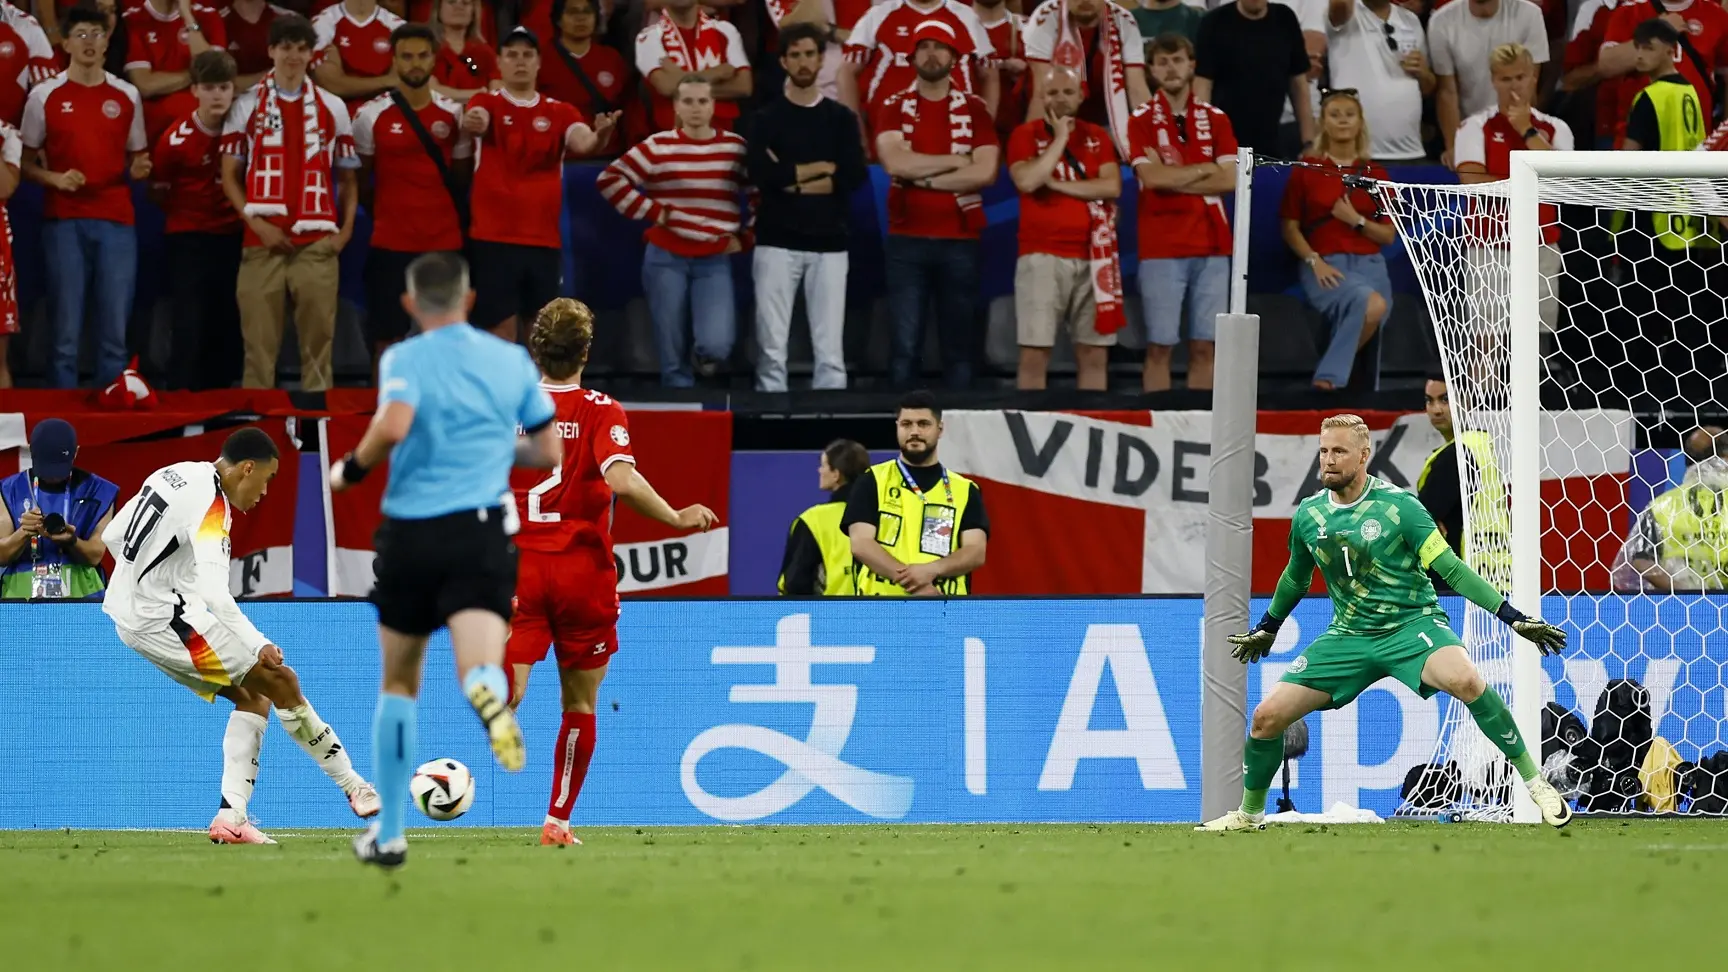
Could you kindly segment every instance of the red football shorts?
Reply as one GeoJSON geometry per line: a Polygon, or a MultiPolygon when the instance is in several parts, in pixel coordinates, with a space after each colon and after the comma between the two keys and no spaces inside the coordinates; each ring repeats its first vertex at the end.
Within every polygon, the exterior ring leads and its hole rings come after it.
{"type": "Polygon", "coordinates": [[[619,611],[615,572],[597,572],[565,555],[523,551],[519,555],[517,588],[510,634],[506,648],[506,663],[513,665],[532,665],[544,659],[550,646],[560,668],[591,669],[605,666],[618,649],[616,627],[619,611]]]}

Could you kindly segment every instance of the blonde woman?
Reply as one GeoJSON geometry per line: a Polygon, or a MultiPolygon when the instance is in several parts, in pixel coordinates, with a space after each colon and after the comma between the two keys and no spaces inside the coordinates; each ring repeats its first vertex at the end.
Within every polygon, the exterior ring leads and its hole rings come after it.
{"type": "MultiPolygon", "coordinates": [[[[1300,276],[1305,299],[1327,319],[1331,338],[1312,379],[1317,390],[1332,391],[1348,385],[1357,353],[1375,336],[1391,308],[1392,292],[1382,249],[1397,236],[1389,216],[1380,212],[1371,191],[1344,185],[1346,174],[1387,180],[1387,171],[1369,161],[1369,134],[1358,96],[1353,89],[1334,89],[1322,95],[1320,131],[1313,152],[1302,159],[1306,165],[1293,170],[1281,204],[1282,237],[1303,265],[1300,276]]],[[[1378,366],[1376,362],[1372,381],[1378,385],[1378,366]]]]}
{"type": "Polygon", "coordinates": [[[496,56],[484,36],[479,0],[434,0],[431,23],[442,39],[433,73],[439,91],[454,100],[464,103],[475,94],[500,84],[500,72],[496,56]]]}

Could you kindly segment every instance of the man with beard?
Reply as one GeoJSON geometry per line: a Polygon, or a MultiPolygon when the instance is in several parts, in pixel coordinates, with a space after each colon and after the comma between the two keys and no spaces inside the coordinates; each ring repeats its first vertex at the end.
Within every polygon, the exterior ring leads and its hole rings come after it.
{"type": "Polygon", "coordinates": [[[416,257],[429,252],[461,252],[463,245],[467,172],[473,152],[471,138],[460,130],[461,106],[429,87],[441,40],[429,25],[413,24],[397,28],[391,35],[393,88],[362,106],[354,120],[354,140],[362,165],[360,183],[368,201],[374,227],[365,272],[368,301],[367,334],[374,361],[391,345],[407,336],[410,323],[400,298],[406,287],[406,268],[416,257]]]}
{"type": "Polygon", "coordinates": [[[942,20],[926,20],[913,32],[916,84],[889,97],[874,113],[871,126],[883,168],[893,180],[888,195],[888,237],[885,248],[887,302],[894,324],[889,379],[904,388],[920,374],[926,304],[934,304],[938,325],[938,340],[947,387],[960,390],[970,386],[981,337],[976,315],[979,291],[979,238],[986,221],[980,192],[997,178],[1000,150],[989,111],[982,100],[957,86],[951,76],[958,62],[973,51],[970,38],[942,20]]]}
{"type": "Polygon", "coordinates": [[[857,594],[869,596],[962,596],[971,593],[970,574],[985,563],[989,526],[980,489],[975,482],[945,469],[937,459],[937,447],[942,431],[941,410],[931,392],[915,391],[902,398],[897,409],[896,436],[901,455],[874,466],[854,485],[841,523],[851,542],[857,594]]]}
{"type": "MultiPolygon", "coordinates": [[[[996,53],[987,31],[972,8],[959,0],[885,0],[872,6],[849,32],[845,48],[847,63],[837,78],[838,98],[873,127],[879,110],[889,98],[911,87],[920,79],[916,67],[918,36],[928,23],[937,22],[950,30],[958,52],[951,68],[952,82],[958,90],[981,98],[993,116],[999,103],[999,78],[994,62],[996,53]]],[[[871,136],[883,131],[872,127],[871,136]]]]}
{"type": "Polygon", "coordinates": [[[847,380],[842,343],[847,277],[850,197],[867,175],[856,115],[839,102],[823,97],[818,87],[824,56],[822,30],[811,23],[789,24],[780,36],[781,64],[787,75],[784,98],[772,101],[749,117],[745,132],[749,144],[747,163],[750,178],[761,194],[757,219],[757,246],[754,256],[758,337],[757,390],[786,392],[787,341],[796,294],[802,283],[815,361],[813,389],[845,389],[847,380]]]}

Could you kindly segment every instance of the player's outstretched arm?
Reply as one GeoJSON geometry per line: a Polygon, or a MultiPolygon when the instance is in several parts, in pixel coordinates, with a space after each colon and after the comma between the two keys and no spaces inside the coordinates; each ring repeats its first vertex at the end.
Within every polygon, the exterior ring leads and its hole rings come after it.
{"type": "Polygon", "coordinates": [[[1311,587],[1315,565],[1312,554],[1293,528],[1289,541],[1290,558],[1277,584],[1272,602],[1267,612],[1253,629],[1243,634],[1228,636],[1228,640],[1236,646],[1232,653],[1243,664],[1252,664],[1267,656],[1270,652],[1282,624],[1311,587]]]}
{"type": "Polygon", "coordinates": [[[641,515],[677,529],[707,531],[718,517],[705,506],[697,504],[675,511],[636,469],[633,462],[619,461],[609,464],[603,475],[607,484],[620,499],[641,515]]]}
{"type": "Polygon", "coordinates": [[[1436,531],[1434,537],[1443,549],[1431,557],[1427,555],[1429,545],[1425,545],[1423,560],[1455,591],[1509,625],[1521,637],[1534,643],[1542,654],[1558,654],[1566,648],[1567,638],[1565,631],[1538,618],[1531,618],[1516,609],[1500,592],[1453,553],[1436,531]]]}

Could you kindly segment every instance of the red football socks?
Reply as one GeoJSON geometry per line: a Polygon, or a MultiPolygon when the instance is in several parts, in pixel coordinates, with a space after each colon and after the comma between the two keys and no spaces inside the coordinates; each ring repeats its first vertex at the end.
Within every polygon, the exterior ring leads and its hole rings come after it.
{"type": "Polygon", "coordinates": [[[593,713],[564,712],[553,758],[553,782],[548,815],[556,820],[568,822],[586,776],[595,748],[596,718],[593,713]]]}

